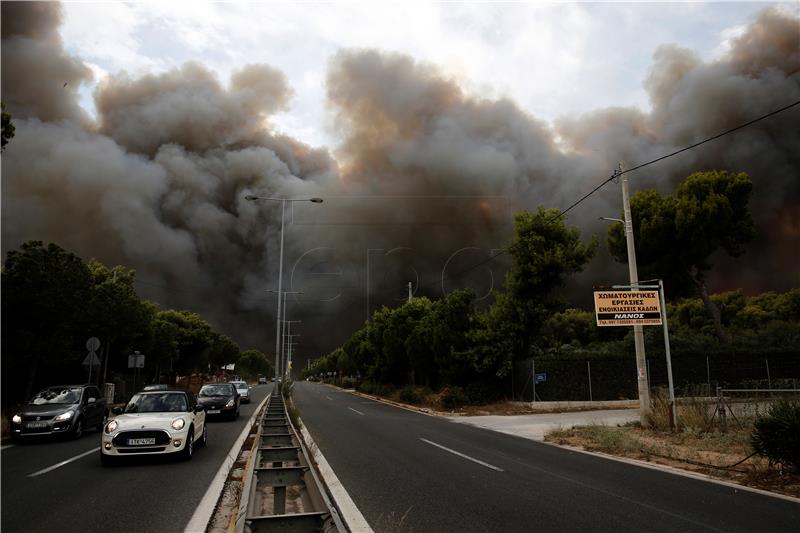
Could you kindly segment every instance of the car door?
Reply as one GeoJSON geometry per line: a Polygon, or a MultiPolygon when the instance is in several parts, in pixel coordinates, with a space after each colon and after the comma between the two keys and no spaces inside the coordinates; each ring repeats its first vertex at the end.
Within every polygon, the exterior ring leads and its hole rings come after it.
{"type": "Polygon", "coordinates": [[[106,407],[105,404],[105,400],[101,394],[98,388],[93,386],[94,387],[90,387],[90,397],[94,397],[96,401],[92,404],[93,412],[93,425],[99,425],[104,422],[105,412],[106,407]]]}
{"type": "Polygon", "coordinates": [[[194,421],[195,433],[195,440],[198,440],[202,435],[206,420],[205,408],[197,413],[195,410],[197,403],[195,395],[190,391],[186,393],[188,408],[194,421]]]}

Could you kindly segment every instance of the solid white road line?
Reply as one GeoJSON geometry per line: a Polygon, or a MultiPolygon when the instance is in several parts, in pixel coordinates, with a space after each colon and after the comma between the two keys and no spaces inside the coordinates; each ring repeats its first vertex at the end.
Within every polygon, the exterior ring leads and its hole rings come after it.
{"type": "Polygon", "coordinates": [[[457,451],[423,438],[420,438],[420,440],[434,446],[458,456],[478,464],[499,472],[505,472],[500,468],[485,462],[479,460],[469,456],[457,451]]]}
{"type": "Polygon", "coordinates": [[[364,416],[364,413],[350,407],[347,408],[354,412],[362,416],[364,416]]]}
{"type": "Polygon", "coordinates": [[[185,528],[183,533],[196,533],[205,532],[220,496],[231,468],[237,457],[242,445],[247,437],[257,415],[271,395],[271,390],[255,410],[236,441],[228,452],[223,462],[209,486],[206,492],[185,528]]]}
{"type": "Polygon", "coordinates": [[[0,446],[0,450],[4,450],[9,448],[14,447],[14,444],[7,444],[9,445],[5,445],[1,447],[0,446]]]}
{"type": "Polygon", "coordinates": [[[79,459],[91,454],[100,451],[100,446],[66,460],[60,462],[54,465],[49,467],[30,474],[26,477],[36,477],[54,470],[79,459]]]}
{"type": "Polygon", "coordinates": [[[318,467],[321,475],[330,492],[343,519],[350,531],[361,533],[373,533],[373,529],[369,525],[332,469],[319,448],[314,442],[305,425],[301,424],[300,430],[307,447],[318,467]]]}

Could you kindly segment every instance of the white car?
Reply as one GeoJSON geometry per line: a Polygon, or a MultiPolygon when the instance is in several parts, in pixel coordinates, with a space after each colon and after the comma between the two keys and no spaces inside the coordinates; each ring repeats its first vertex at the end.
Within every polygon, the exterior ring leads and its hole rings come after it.
{"type": "Polygon", "coordinates": [[[131,456],[177,454],[189,461],[192,457],[195,446],[204,446],[207,440],[206,414],[203,407],[197,404],[194,394],[186,390],[141,391],[134,395],[124,408],[115,408],[112,412],[119,415],[105,423],[102,436],[101,453],[102,464],[107,465],[122,457],[131,456]]]}
{"type": "Polygon", "coordinates": [[[250,386],[244,381],[230,381],[231,384],[234,385],[240,397],[240,401],[243,403],[250,403],[250,386]]]}

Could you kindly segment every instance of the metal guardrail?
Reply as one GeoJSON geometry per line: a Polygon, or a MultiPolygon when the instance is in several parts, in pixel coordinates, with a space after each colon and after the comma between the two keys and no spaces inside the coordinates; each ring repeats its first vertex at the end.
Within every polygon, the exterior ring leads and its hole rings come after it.
{"type": "Polygon", "coordinates": [[[237,523],[236,532],[255,533],[269,531],[296,533],[316,532],[333,533],[347,531],[318,478],[304,444],[298,435],[287,413],[285,404],[277,389],[270,397],[260,422],[254,459],[250,461],[249,480],[246,489],[246,515],[237,523]]]}

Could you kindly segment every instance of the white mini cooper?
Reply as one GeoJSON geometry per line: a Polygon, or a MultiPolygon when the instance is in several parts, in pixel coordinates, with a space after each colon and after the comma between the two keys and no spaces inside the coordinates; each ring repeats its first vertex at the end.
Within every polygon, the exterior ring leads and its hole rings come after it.
{"type": "Polygon", "coordinates": [[[118,415],[106,423],[103,430],[101,450],[101,460],[104,465],[108,465],[120,457],[148,455],[179,454],[188,461],[192,458],[195,446],[204,446],[207,440],[206,414],[203,407],[197,404],[194,394],[186,390],[154,390],[140,392],[134,395],[124,408],[115,408],[112,412],[118,415]]]}

